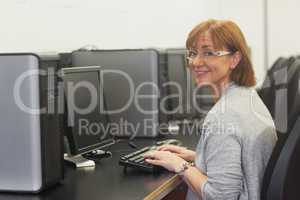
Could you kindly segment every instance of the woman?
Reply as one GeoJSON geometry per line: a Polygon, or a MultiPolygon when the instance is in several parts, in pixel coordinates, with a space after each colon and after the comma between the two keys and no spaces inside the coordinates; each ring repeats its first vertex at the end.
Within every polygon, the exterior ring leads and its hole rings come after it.
{"type": "Polygon", "coordinates": [[[208,113],[203,124],[202,133],[195,152],[184,148],[170,145],[163,146],[159,149],[145,155],[147,162],[164,167],[169,170],[179,174],[189,187],[187,199],[220,199],[229,200],[233,199],[248,200],[260,199],[260,189],[265,168],[277,139],[275,127],[270,114],[253,87],[256,83],[254,73],[245,39],[239,27],[231,21],[209,20],[198,25],[190,32],[186,44],[188,51],[187,59],[189,67],[198,85],[209,84],[213,87],[217,102],[208,113]],[[195,165],[189,164],[195,161],[195,165]]]}

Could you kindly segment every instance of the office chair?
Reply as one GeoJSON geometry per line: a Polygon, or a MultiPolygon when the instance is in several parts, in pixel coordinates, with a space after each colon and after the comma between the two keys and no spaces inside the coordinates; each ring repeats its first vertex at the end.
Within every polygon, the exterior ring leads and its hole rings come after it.
{"type": "Polygon", "coordinates": [[[268,72],[266,78],[262,87],[258,92],[263,101],[273,117],[278,134],[283,134],[287,133],[295,121],[295,117],[291,117],[297,108],[293,105],[295,101],[295,96],[294,96],[297,92],[298,85],[298,81],[300,60],[292,56],[287,59],[283,58],[279,58],[268,72]]]}
{"type": "Polygon", "coordinates": [[[293,63],[288,67],[287,72],[288,73],[280,75],[277,79],[275,75],[275,81],[277,84],[275,85],[276,103],[274,108],[275,124],[278,134],[286,134],[290,132],[298,116],[300,111],[299,92],[299,88],[298,83],[299,85],[300,69],[300,59],[295,59],[293,63]]]}
{"type": "MultiPolygon", "coordinates": [[[[299,87],[298,82],[299,84],[300,70],[300,60],[298,60],[291,65],[286,78],[288,83],[287,88],[288,89],[287,94],[287,106],[288,104],[287,112],[288,110],[287,117],[288,117],[286,130],[282,131],[281,132],[277,130],[278,134],[278,140],[269,161],[267,168],[266,168],[262,186],[262,200],[267,200],[268,191],[269,191],[273,181],[278,182],[279,179],[273,180],[276,172],[276,168],[277,168],[286,163],[286,165],[290,165],[294,167],[294,164],[290,164],[288,161],[283,159],[289,159],[285,149],[290,147],[291,140],[296,140],[299,134],[297,131],[300,132],[299,126],[300,106],[300,94],[299,87]],[[287,158],[281,158],[282,156],[287,158]],[[292,135],[297,135],[293,137],[292,135]]],[[[276,127],[278,128],[278,125],[275,120],[276,127]]],[[[283,106],[283,103],[277,107],[283,106]]],[[[297,167],[299,162],[297,160],[297,167]]],[[[297,153],[299,148],[297,147],[297,153]]],[[[292,161],[296,163],[296,160],[292,161]]],[[[288,197],[283,199],[289,199],[288,197]]],[[[297,142],[293,141],[291,142],[297,142]]]]}
{"type": "Polygon", "coordinates": [[[285,77],[280,75],[280,73],[276,76],[276,72],[280,72],[281,71],[282,72],[284,68],[288,69],[291,64],[296,60],[295,57],[286,58],[282,57],[279,57],[268,71],[265,79],[263,83],[261,88],[258,91],[259,96],[260,96],[274,119],[275,113],[275,102],[274,100],[276,96],[276,83],[281,82],[282,82],[285,77]]]}
{"type": "MultiPolygon", "coordinates": [[[[270,179],[269,184],[264,180],[263,184],[261,200],[294,200],[299,199],[300,191],[298,187],[300,183],[300,148],[300,118],[299,116],[296,122],[290,133],[286,139],[282,138],[279,138],[277,145],[276,143],[277,148],[283,141],[282,150],[278,153],[278,158],[274,166],[272,173],[268,174],[266,173],[264,179],[267,175],[270,179]]],[[[275,147],[273,154],[277,152],[275,147]]]]}
{"type": "Polygon", "coordinates": [[[258,93],[261,98],[270,112],[273,118],[273,110],[274,105],[273,101],[274,93],[274,88],[272,87],[274,84],[273,76],[272,75],[273,71],[278,68],[282,68],[283,64],[286,62],[286,58],[281,57],[279,58],[278,58],[272,66],[267,72],[266,77],[261,87],[258,91],[258,93]]]}

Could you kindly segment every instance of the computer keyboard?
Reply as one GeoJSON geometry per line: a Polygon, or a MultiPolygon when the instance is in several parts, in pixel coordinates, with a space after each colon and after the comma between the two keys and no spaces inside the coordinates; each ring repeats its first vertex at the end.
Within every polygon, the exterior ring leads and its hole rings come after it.
{"type": "Polygon", "coordinates": [[[143,156],[144,154],[148,152],[156,149],[160,146],[167,144],[171,144],[181,146],[182,143],[178,140],[172,139],[167,139],[169,140],[165,140],[156,142],[156,144],[151,146],[147,146],[143,148],[126,155],[121,156],[119,160],[119,164],[122,166],[124,166],[124,170],[128,169],[126,168],[128,167],[135,168],[140,170],[154,173],[157,172],[161,171],[163,168],[158,166],[153,165],[146,162],[143,156]]]}

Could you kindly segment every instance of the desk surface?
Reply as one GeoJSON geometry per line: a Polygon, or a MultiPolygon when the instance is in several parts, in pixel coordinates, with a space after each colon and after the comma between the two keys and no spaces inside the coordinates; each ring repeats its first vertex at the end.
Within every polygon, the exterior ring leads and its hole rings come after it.
{"type": "MultiPolygon", "coordinates": [[[[60,200],[64,199],[79,200],[96,200],[103,199],[107,200],[114,199],[130,200],[139,199],[159,199],[163,197],[180,183],[180,178],[169,172],[165,172],[157,174],[146,173],[128,168],[125,174],[123,170],[123,167],[119,166],[118,162],[120,155],[135,151],[128,145],[126,140],[124,140],[108,148],[112,153],[114,155],[110,158],[103,159],[97,163],[95,168],[76,169],[70,166],[66,165],[65,170],[65,179],[55,187],[45,191],[38,195],[10,194],[4,193],[0,194],[0,200],[60,200]]],[[[200,136],[195,134],[191,135],[182,131],[180,135],[173,136],[167,138],[175,138],[181,140],[184,146],[194,149],[200,136]]],[[[138,147],[154,144],[155,140],[153,139],[137,139],[135,142],[138,147]]]]}

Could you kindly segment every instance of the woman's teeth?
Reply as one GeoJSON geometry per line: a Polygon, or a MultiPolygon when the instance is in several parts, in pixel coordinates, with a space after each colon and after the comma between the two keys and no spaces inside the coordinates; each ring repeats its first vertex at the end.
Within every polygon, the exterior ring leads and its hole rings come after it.
{"type": "Polygon", "coordinates": [[[206,70],[195,70],[195,73],[199,75],[202,75],[210,71],[206,70]]]}

